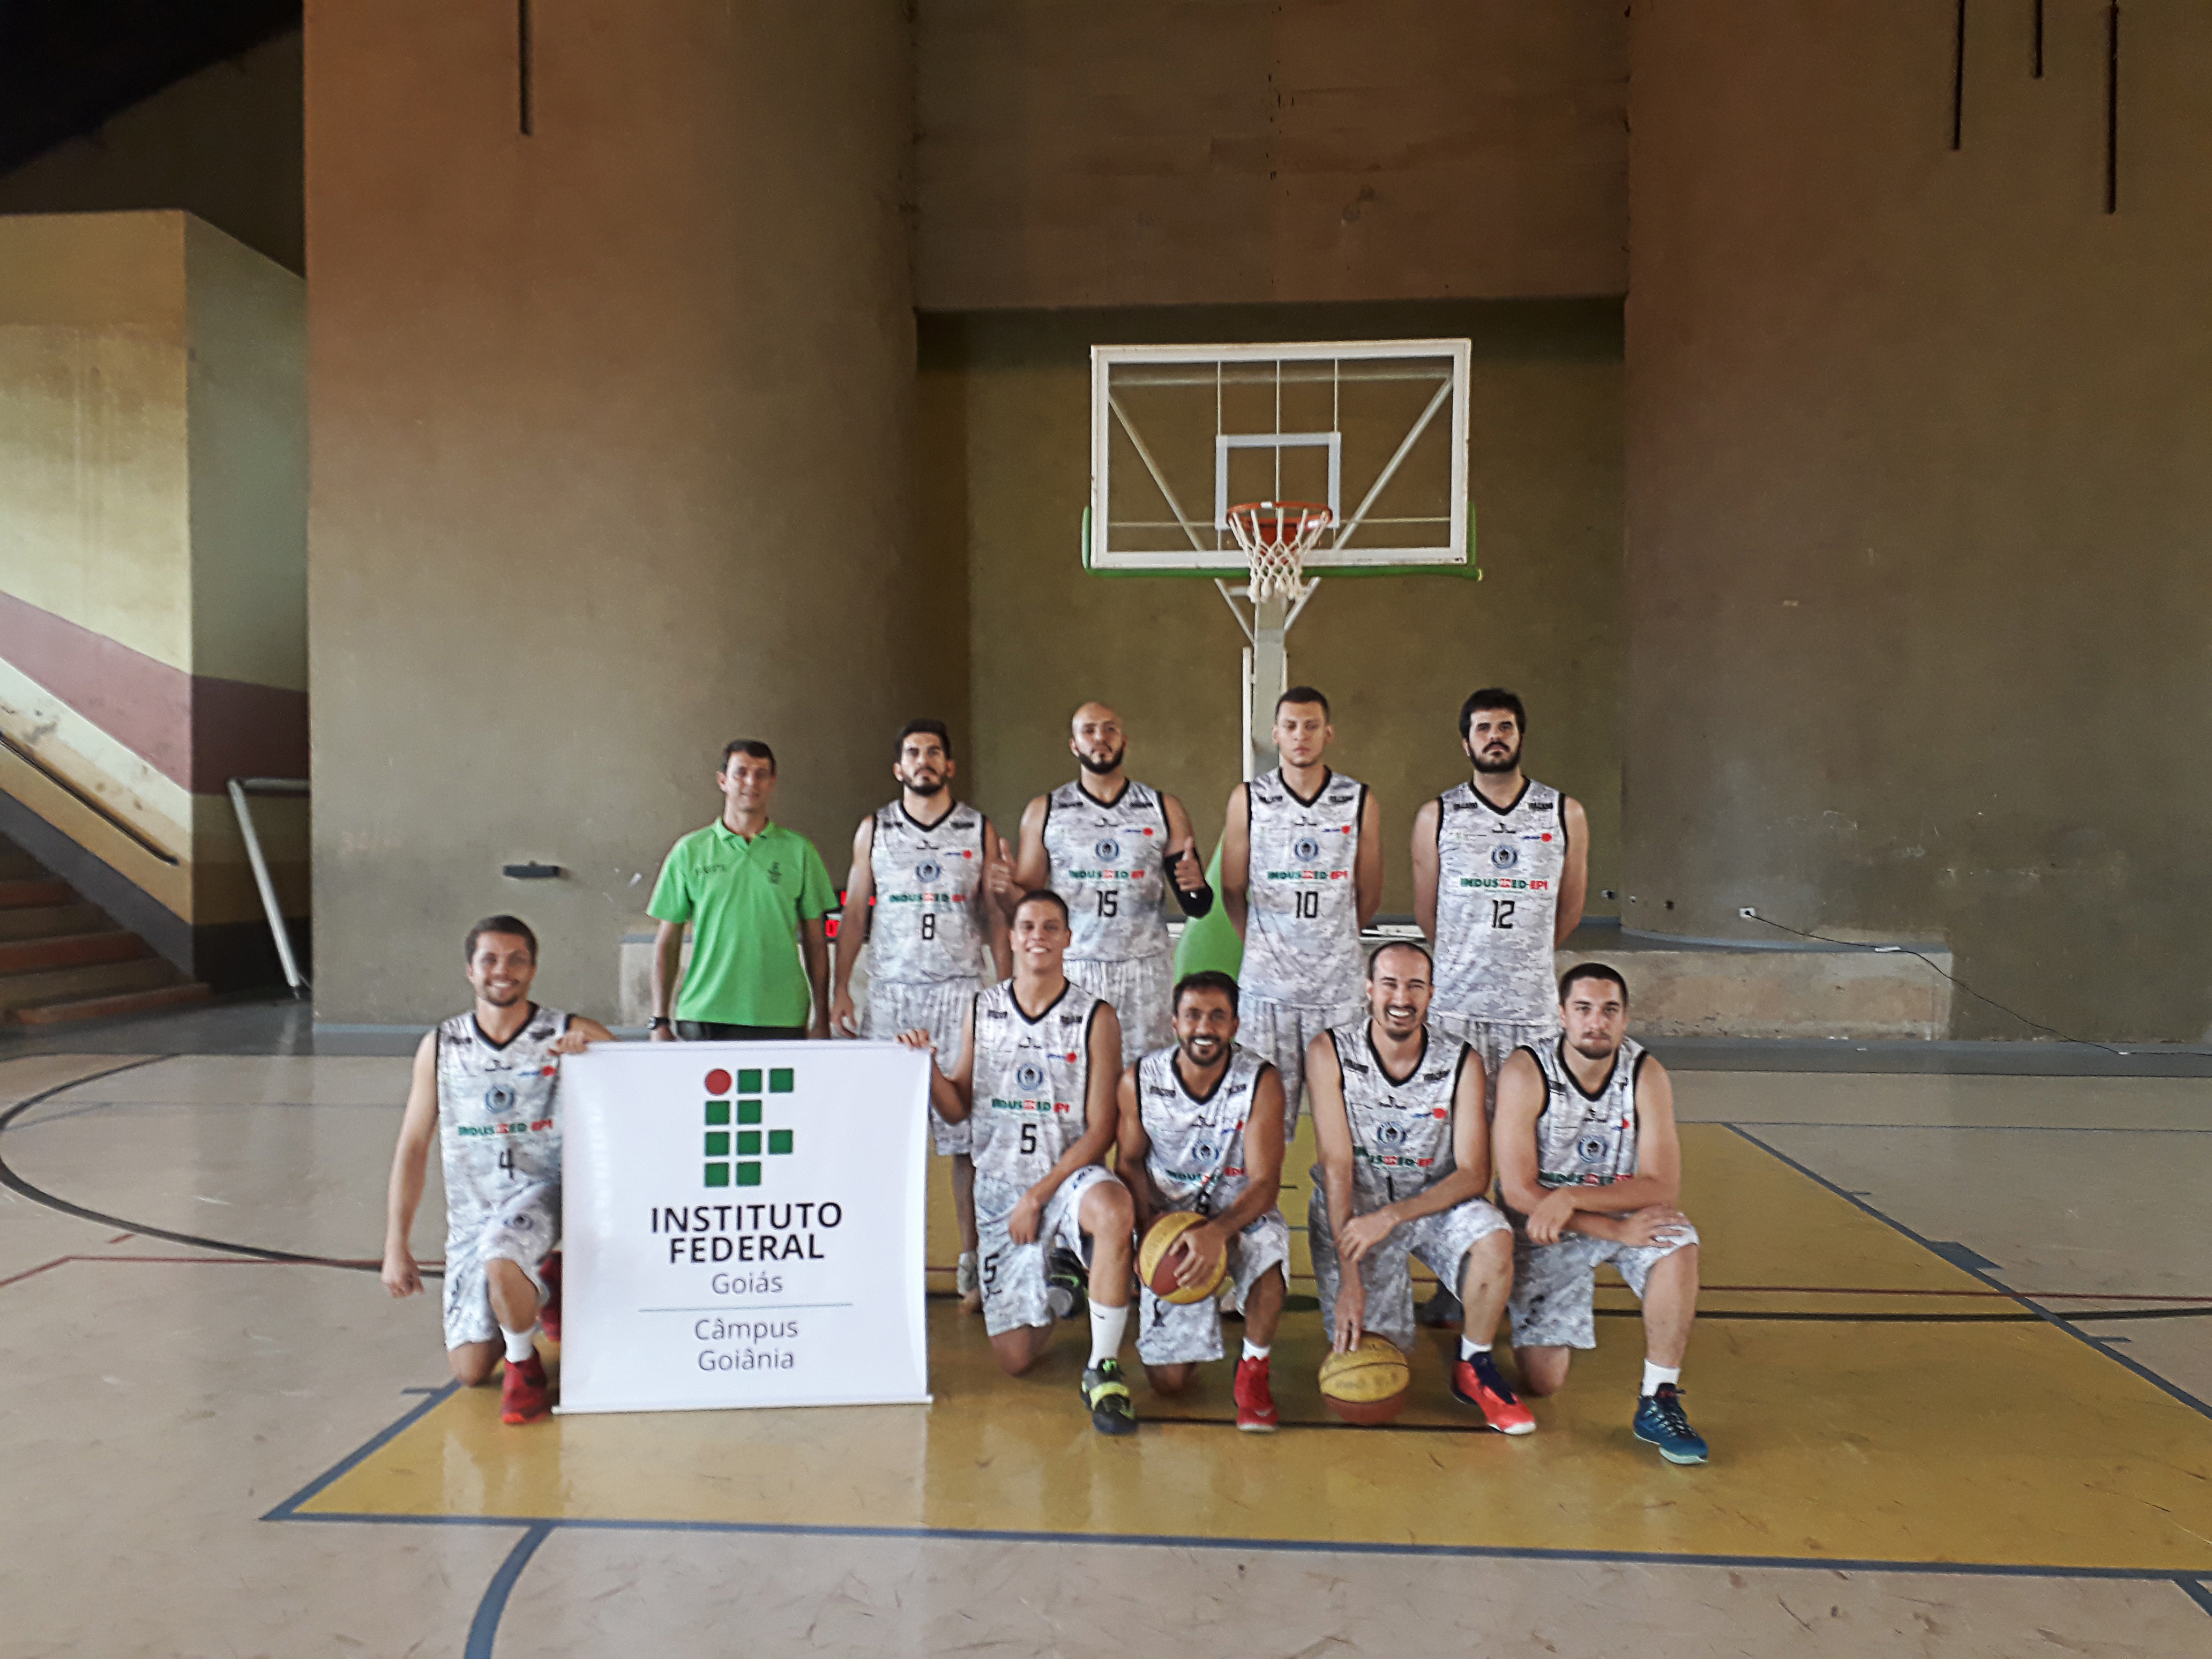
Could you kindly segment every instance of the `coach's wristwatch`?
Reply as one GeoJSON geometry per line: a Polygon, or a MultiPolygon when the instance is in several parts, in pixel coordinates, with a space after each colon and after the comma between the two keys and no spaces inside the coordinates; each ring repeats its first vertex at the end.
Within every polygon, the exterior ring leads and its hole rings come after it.
{"type": "Polygon", "coordinates": [[[672,1022],[667,1017],[655,1016],[649,1020],[648,1030],[668,1027],[672,1028],[672,1022]]]}

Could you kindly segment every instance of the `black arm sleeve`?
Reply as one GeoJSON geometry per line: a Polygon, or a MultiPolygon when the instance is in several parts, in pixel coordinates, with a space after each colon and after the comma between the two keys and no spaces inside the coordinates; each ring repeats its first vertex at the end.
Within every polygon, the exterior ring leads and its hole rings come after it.
{"type": "Polygon", "coordinates": [[[1188,919],[1200,918],[1209,914],[1213,905],[1215,896],[1210,885],[1202,881],[1195,890],[1186,891],[1170,881],[1169,884],[1179,906],[1188,919]]]}

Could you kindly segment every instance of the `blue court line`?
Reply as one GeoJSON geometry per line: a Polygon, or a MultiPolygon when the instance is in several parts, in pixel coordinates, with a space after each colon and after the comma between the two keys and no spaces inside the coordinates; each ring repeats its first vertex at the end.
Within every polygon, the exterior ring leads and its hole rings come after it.
{"type": "Polygon", "coordinates": [[[2209,1590],[2203,1580],[2191,1577],[2177,1576],[2172,1581],[2179,1589],[2209,1615],[2212,1615],[2212,1589],[2209,1590]]]}
{"type": "Polygon", "coordinates": [[[310,1500],[416,1422],[460,1389],[457,1380],[427,1393],[424,1398],[392,1424],[262,1516],[263,1520],[294,1520],[298,1506],[310,1500]]]}
{"type": "Polygon", "coordinates": [[[1730,1123],[1724,1127],[1869,1216],[1876,1219],[1989,1288],[1996,1291],[2050,1324],[2203,1416],[2212,1419],[2212,1406],[2131,1358],[2112,1349],[2066,1319],[1997,1280],[1985,1271],[1946,1254],[1942,1247],[1765,1142],[1739,1124],[1730,1123]]]}
{"type": "Polygon", "coordinates": [[[464,1659],[492,1659],[499,1625],[512,1590],[532,1555],[554,1529],[550,1522],[540,1522],[531,1526],[524,1532],[489,1582],[471,1622],[464,1651],[464,1659]]]}

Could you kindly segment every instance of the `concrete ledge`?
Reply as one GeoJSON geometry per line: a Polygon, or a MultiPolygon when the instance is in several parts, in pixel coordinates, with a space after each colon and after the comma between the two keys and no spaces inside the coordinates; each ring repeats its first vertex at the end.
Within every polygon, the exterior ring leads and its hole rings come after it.
{"type": "Polygon", "coordinates": [[[1560,973],[1577,963],[1599,959],[1620,970],[1631,988],[1632,1030],[1645,1037],[1943,1039],[1949,1034],[1953,986],[1929,963],[1951,972],[1952,955],[1941,945],[1914,945],[1921,954],[1844,947],[1765,949],[1705,945],[1670,946],[1648,938],[1620,938],[1618,931],[1585,927],[1557,956],[1560,973]]]}

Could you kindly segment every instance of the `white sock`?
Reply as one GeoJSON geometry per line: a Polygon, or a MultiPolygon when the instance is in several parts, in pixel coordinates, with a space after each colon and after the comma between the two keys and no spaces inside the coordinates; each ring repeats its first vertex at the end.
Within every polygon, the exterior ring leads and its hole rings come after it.
{"type": "Polygon", "coordinates": [[[1656,1365],[1648,1360],[1644,1363],[1641,1394],[1644,1397],[1652,1396],[1662,1384],[1678,1384],[1680,1373],[1680,1367],[1670,1368],[1656,1365]]]}
{"type": "Polygon", "coordinates": [[[1095,1367],[1105,1361],[1116,1358],[1123,1339],[1129,1314],[1128,1306],[1108,1307],[1092,1299],[1088,1304],[1092,1338],[1092,1347],[1089,1364],[1095,1367]]]}
{"type": "Polygon", "coordinates": [[[519,1364],[526,1362],[536,1352],[533,1340],[537,1328],[534,1322],[531,1328],[520,1331],[510,1330],[503,1326],[500,1328],[505,1344],[505,1357],[509,1361],[519,1364]]]}
{"type": "Polygon", "coordinates": [[[1463,1334],[1460,1340],[1460,1357],[1462,1361],[1469,1361],[1479,1353],[1486,1353],[1491,1351],[1492,1344],[1488,1342],[1478,1344],[1463,1334]]]}
{"type": "Polygon", "coordinates": [[[1261,1346],[1246,1338],[1243,1344],[1242,1358],[1246,1360],[1267,1358],[1271,1352],[1271,1346],[1261,1346]]]}

